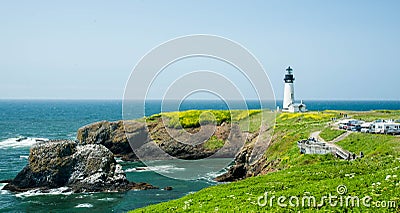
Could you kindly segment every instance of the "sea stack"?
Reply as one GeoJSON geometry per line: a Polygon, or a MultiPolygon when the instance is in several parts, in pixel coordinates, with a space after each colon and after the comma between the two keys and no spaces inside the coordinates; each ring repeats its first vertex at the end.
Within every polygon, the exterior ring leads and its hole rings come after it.
{"type": "Polygon", "coordinates": [[[55,141],[44,142],[36,144],[31,148],[30,152],[28,165],[9,183],[3,189],[15,192],[22,192],[32,190],[39,192],[47,192],[52,189],[63,187],[63,192],[72,192],[76,193],[87,192],[122,192],[134,189],[151,189],[156,187],[146,183],[136,183],[128,181],[121,165],[117,164],[111,151],[102,145],[97,144],[79,145],[73,141],[63,140],[55,141]]]}

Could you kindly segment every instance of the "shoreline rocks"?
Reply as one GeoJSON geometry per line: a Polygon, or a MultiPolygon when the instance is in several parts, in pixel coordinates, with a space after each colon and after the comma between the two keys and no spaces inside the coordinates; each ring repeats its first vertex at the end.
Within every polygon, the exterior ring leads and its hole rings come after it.
{"type": "Polygon", "coordinates": [[[51,189],[63,187],[68,187],[67,191],[71,191],[75,193],[88,192],[122,192],[134,189],[152,189],[156,187],[146,183],[134,183],[127,180],[125,174],[122,169],[121,165],[117,164],[111,151],[102,145],[97,144],[79,145],[73,141],[62,140],[58,141],[41,142],[35,145],[31,148],[28,165],[21,170],[13,180],[4,186],[3,190],[7,190],[15,192],[23,192],[36,189],[45,192],[51,189]]]}

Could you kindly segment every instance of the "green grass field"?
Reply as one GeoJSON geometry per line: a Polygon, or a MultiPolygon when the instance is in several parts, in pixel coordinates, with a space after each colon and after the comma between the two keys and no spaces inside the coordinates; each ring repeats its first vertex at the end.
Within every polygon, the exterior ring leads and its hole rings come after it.
{"type": "MultiPolygon", "coordinates": [[[[227,123],[234,122],[238,122],[246,120],[250,117],[254,117],[255,115],[260,114],[261,110],[230,110],[232,111],[226,110],[190,110],[186,111],[172,112],[167,112],[150,116],[147,120],[154,120],[154,119],[162,116],[168,120],[168,127],[173,128],[189,128],[198,127],[203,124],[207,124],[212,123],[219,125],[226,121],[227,123]]],[[[252,122],[254,123],[255,121],[253,118],[252,122]]],[[[259,121],[257,127],[259,127],[259,121]]]]}
{"type": "MultiPolygon", "coordinates": [[[[352,161],[347,161],[338,159],[329,154],[325,155],[301,155],[296,145],[297,140],[307,138],[311,132],[323,130],[326,140],[337,137],[339,132],[328,130],[326,127],[331,118],[339,116],[340,111],[326,111],[317,113],[290,114],[284,113],[277,116],[273,136],[273,143],[265,153],[266,160],[265,165],[267,170],[269,165],[273,172],[235,182],[213,186],[183,197],[179,199],[157,204],[134,210],[133,212],[313,212],[317,210],[321,212],[400,212],[400,136],[354,133],[338,143],[341,147],[355,153],[363,152],[365,156],[352,161]],[[338,193],[345,188],[345,194],[338,193]],[[333,200],[329,203],[330,195],[333,200]]],[[[359,118],[374,120],[383,115],[396,120],[400,115],[400,111],[344,112],[352,116],[359,118]]]]}
{"type": "Polygon", "coordinates": [[[326,141],[331,141],[338,137],[346,132],[345,130],[341,130],[333,129],[331,127],[327,127],[325,128],[321,131],[320,136],[322,138],[326,141]]]}

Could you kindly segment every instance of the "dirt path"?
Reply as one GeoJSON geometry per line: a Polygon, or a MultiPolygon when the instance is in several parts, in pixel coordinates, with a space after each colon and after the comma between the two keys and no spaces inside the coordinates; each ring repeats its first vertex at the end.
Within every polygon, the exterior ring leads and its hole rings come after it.
{"type": "Polygon", "coordinates": [[[310,135],[310,137],[316,138],[318,141],[322,142],[335,143],[340,141],[344,139],[349,136],[352,132],[351,131],[347,131],[331,141],[326,141],[321,137],[320,136],[321,131],[315,131],[317,132],[312,132],[310,135]]]}

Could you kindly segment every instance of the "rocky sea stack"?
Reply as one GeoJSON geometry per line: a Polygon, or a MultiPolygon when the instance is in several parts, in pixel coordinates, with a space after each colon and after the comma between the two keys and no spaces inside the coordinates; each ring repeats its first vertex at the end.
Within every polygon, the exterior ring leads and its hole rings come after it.
{"type": "Polygon", "coordinates": [[[102,145],[97,144],[79,145],[74,141],[63,140],[59,141],[55,141],[43,142],[35,145],[30,149],[29,161],[28,165],[8,184],[3,189],[17,192],[21,192],[35,189],[44,192],[54,188],[67,187],[64,191],[71,191],[75,193],[86,192],[121,192],[133,189],[151,189],[156,187],[146,183],[134,183],[127,180],[125,174],[122,169],[121,165],[117,164],[115,160],[112,152],[102,145]]]}

